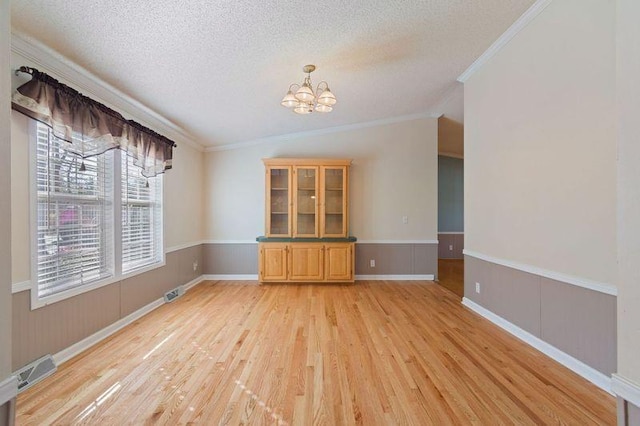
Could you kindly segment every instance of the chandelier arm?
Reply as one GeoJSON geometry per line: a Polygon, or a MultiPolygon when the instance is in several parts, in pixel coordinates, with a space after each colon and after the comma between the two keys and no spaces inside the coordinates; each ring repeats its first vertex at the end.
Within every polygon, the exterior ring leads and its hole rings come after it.
{"type": "Polygon", "coordinates": [[[321,93],[320,88],[323,83],[324,83],[324,90],[330,89],[327,82],[323,80],[324,81],[319,82],[316,89],[316,93],[321,93]]]}
{"type": "Polygon", "coordinates": [[[288,91],[293,91],[294,86],[296,86],[298,87],[294,90],[298,90],[301,87],[300,84],[296,83],[292,83],[289,87],[288,91]]]}

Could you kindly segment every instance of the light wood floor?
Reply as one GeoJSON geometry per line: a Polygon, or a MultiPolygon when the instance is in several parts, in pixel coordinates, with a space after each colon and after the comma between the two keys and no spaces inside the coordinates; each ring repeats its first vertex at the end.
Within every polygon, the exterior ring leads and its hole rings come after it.
{"type": "Polygon", "coordinates": [[[18,424],[205,424],[301,424],[305,425],[382,424],[444,425],[449,424],[615,424],[614,398],[462,306],[458,297],[432,282],[365,281],[350,285],[259,285],[239,282],[205,282],[174,302],[163,306],[60,367],[56,374],[18,396],[18,424]]]}
{"type": "Polygon", "coordinates": [[[438,284],[453,292],[455,294],[461,298],[464,296],[464,259],[438,259],[438,284]]]}

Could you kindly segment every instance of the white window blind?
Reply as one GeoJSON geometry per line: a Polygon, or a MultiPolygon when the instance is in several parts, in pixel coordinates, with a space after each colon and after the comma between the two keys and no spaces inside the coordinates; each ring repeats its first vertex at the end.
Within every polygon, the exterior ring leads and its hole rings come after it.
{"type": "Polygon", "coordinates": [[[48,127],[38,122],[34,122],[36,206],[35,241],[36,258],[34,274],[38,277],[35,286],[38,301],[42,299],[47,303],[65,298],[118,279],[138,269],[161,263],[163,259],[162,246],[162,175],[147,179],[141,175],[141,169],[134,165],[133,158],[118,150],[110,150],[103,154],[84,159],[64,149],[68,142],[55,138],[48,127]],[[116,241],[120,241],[121,250],[115,252],[116,241]],[[116,226],[117,220],[121,221],[121,226],[116,226]]]}
{"type": "Polygon", "coordinates": [[[134,159],[122,152],[122,177],[121,181],[122,201],[122,272],[126,273],[138,268],[161,261],[162,253],[162,177],[158,176],[148,179],[141,175],[141,169],[134,165],[134,159]]]}
{"type": "Polygon", "coordinates": [[[47,126],[37,122],[36,131],[37,237],[37,288],[39,297],[49,296],[109,277],[113,275],[113,152],[84,160],[85,171],[80,170],[83,159],[66,151],[62,146],[67,143],[54,137],[47,126]]]}

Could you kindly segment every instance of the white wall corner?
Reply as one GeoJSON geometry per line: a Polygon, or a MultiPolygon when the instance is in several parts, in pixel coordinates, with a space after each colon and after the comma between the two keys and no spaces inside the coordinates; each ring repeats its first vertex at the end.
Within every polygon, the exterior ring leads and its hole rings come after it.
{"type": "Polygon", "coordinates": [[[481,55],[456,79],[463,84],[478,70],[505,46],[522,30],[530,23],[550,4],[552,0],[538,0],[526,11],[481,55]]]}
{"type": "Polygon", "coordinates": [[[614,393],[618,396],[640,408],[640,384],[634,382],[618,374],[613,374],[612,379],[612,389],[614,393]]]}

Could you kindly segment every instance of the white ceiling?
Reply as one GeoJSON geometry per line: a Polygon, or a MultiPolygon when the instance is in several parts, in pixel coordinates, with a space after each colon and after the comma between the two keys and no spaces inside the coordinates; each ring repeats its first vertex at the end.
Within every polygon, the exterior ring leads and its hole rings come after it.
{"type": "Polygon", "coordinates": [[[531,0],[358,0],[298,1],[194,0],[190,1],[160,0],[68,0],[55,2],[44,0],[12,0],[12,27],[18,32],[38,40],[118,89],[149,107],[184,129],[204,146],[228,145],[274,136],[384,119],[419,113],[435,113],[455,84],[455,79],[503,33],[535,1],[531,0]],[[300,116],[278,105],[290,83],[301,82],[304,76],[301,69],[307,63],[314,63],[318,69],[311,75],[315,84],[326,79],[339,102],[332,113],[300,116]]]}

